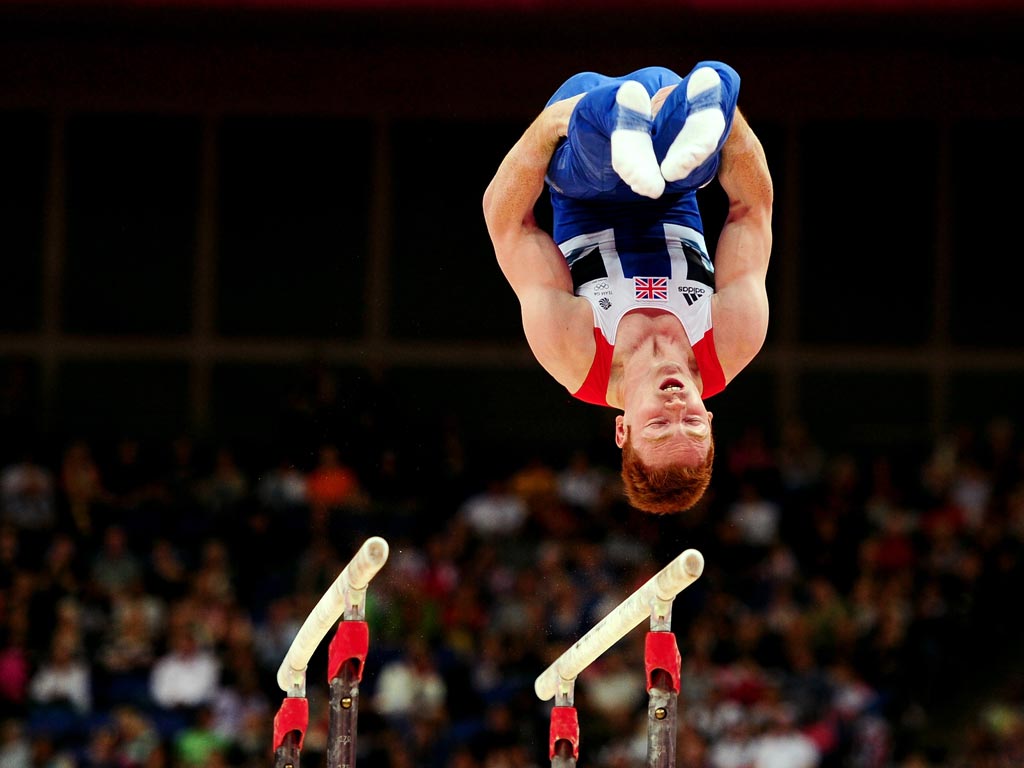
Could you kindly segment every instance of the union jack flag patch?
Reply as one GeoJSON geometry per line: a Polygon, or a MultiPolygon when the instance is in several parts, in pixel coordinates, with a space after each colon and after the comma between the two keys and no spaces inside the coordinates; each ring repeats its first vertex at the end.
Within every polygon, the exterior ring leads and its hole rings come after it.
{"type": "Polygon", "coordinates": [[[635,294],[635,298],[639,300],[656,300],[667,301],[668,297],[668,289],[667,282],[668,278],[664,277],[634,277],[635,294]]]}

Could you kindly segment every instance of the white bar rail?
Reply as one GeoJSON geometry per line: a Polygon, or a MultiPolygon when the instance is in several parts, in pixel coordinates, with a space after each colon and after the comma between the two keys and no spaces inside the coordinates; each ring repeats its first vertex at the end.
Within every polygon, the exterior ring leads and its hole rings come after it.
{"type": "Polygon", "coordinates": [[[277,681],[280,688],[287,693],[296,685],[305,687],[305,671],[311,657],[327,633],[345,610],[347,600],[353,591],[364,590],[386,561],[389,554],[389,545],[382,537],[375,536],[366,540],[360,549],[328,589],[300,627],[277,673],[277,681]]]}
{"type": "Polygon", "coordinates": [[[559,680],[572,681],[587,667],[643,620],[651,615],[653,601],[671,601],[684,589],[692,584],[702,574],[704,567],[704,556],[696,549],[687,549],[609,613],[545,670],[535,681],[535,693],[543,702],[552,698],[557,694],[559,680]]]}

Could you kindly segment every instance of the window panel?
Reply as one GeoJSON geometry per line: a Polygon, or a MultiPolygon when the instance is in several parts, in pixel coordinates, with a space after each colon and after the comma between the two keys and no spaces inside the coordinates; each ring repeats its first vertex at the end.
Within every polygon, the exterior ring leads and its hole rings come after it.
{"type": "Polygon", "coordinates": [[[226,335],[301,336],[354,338],[362,334],[366,307],[365,286],[369,244],[367,224],[370,212],[372,139],[368,124],[335,119],[277,116],[273,117],[235,117],[225,120],[219,135],[221,160],[218,297],[218,329],[226,335]]]}
{"type": "Polygon", "coordinates": [[[1020,198],[1011,187],[1024,173],[1024,158],[1015,149],[1024,130],[1024,121],[1009,119],[996,121],[973,121],[957,126],[953,133],[954,171],[953,194],[953,268],[951,280],[951,335],[957,343],[974,346],[1024,346],[1024,327],[1019,310],[1024,284],[1019,277],[1019,264],[1024,256],[1015,228],[1020,212],[1020,198]]]}
{"type": "Polygon", "coordinates": [[[396,207],[392,277],[394,292],[393,333],[403,337],[446,339],[505,339],[523,341],[518,303],[497,265],[484,222],[481,205],[483,193],[504,155],[526,127],[522,124],[454,123],[427,121],[402,124],[395,129],[395,183],[396,207]]]}
{"type": "Polygon", "coordinates": [[[2,249],[3,277],[0,281],[0,332],[14,332],[38,329],[41,323],[41,292],[43,239],[46,220],[45,202],[47,181],[49,177],[48,126],[45,116],[29,113],[13,112],[0,115],[0,230],[3,234],[2,249]]]}
{"type": "Polygon", "coordinates": [[[181,334],[191,328],[193,271],[196,234],[199,161],[199,124],[196,118],[131,114],[73,115],[67,127],[67,253],[64,276],[64,326],[74,333],[181,334]]]}
{"type": "Polygon", "coordinates": [[[934,126],[908,121],[859,121],[838,123],[825,122],[806,125],[801,136],[801,193],[800,336],[808,343],[875,344],[908,344],[924,342],[930,335],[932,320],[937,138],[934,126]]]}

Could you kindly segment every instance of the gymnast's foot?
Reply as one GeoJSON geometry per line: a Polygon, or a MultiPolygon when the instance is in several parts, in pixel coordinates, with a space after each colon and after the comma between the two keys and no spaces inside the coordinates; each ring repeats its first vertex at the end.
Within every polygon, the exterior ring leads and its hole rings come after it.
{"type": "Polygon", "coordinates": [[[655,199],[661,196],[665,187],[665,182],[653,149],[651,134],[652,117],[650,97],[643,85],[636,81],[626,81],[619,88],[616,95],[618,110],[617,124],[611,135],[611,149],[612,167],[620,177],[636,194],[655,199]]]}
{"type": "Polygon", "coordinates": [[[661,174],[668,183],[684,179],[714,153],[726,127],[725,117],[720,107],[721,99],[721,79],[717,72],[709,67],[701,67],[690,75],[687,85],[686,99],[689,113],[680,132],[674,140],[661,164],[661,174]]]}

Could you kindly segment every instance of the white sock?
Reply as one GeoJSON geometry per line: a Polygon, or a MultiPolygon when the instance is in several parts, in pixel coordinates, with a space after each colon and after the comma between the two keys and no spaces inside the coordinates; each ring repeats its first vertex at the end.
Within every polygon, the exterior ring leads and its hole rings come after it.
{"type": "Polygon", "coordinates": [[[666,181],[671,182],[685,178],[714,152],[725,130],[726,122],[720,107],[721,80],[717,72],[709,67],[702,67],[691,74],[687,86],[687,101],[690,105],[691,111],[682,128],[670,147],[661,165],[661,173],[666,181]]]}
{"type": "Polygon", "coordinates": [[[627,81],[618,88],[616,99],[620,113],[617,125],[611,135],[611,155],[613,168],[620,177],[636,194],[657,199],[664,191],[665,183],[654,152],[650,133],[651,125],[651,104],[650,97],[643,85],[636,81],[627,81]]]}

